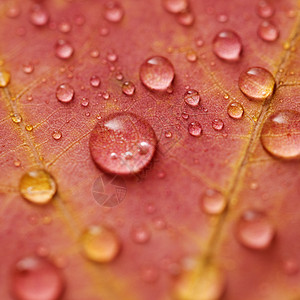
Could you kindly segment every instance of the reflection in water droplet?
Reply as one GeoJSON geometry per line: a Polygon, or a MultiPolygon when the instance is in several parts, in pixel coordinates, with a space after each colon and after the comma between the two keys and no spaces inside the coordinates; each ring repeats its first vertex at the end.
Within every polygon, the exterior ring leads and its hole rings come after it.
{"type": "Polygon", "coordinates": [[[195,19],[193,14],[189,11],[184,11],[186,12],[182,12],[178,14],[177,15],[177,20],[180,25],[186,26],[190,26],[194,24],[195,19]]]}
{"type": "Polygon", "coordinates": [[[119,253],[121,249],[121,243],[118,236],[116,234],[112,229],[102,226],[91,226],[83,233],[81,238],[83,250],[84,255],[89,259],[96,262],[103,263],[107,263],[113,261],[119,253]]]}
{"type": "Polygon", "coordinates": [[[49,20],[49,14],[47,10],[43,7],[39,5],[34,5],[29,15],[29,19],[32,24],[36,26],[43,26],[47,24],[49,20]]]}
{"type": "Polygon", "coordinates": [[[184,95],[184,101],[189,105],[194,107],[198,105],[200,101],[200,96],[198,91],[193,89],[190,89],[189,91],[188,89],[184,95]]]}
{"type": "Polygon", "coordinates": [[[147,243],[150,239],[151,235],[149,230],[144,226],[138,226],[133,228],[132,227],[131,236],[132,240],[136,243],[141,244],[147,243]]]}
{"type": "Polygon", "coordinates": [[[34,170],[24,174],[20,181],[19,185],[19,189],[22,196],[27,200],[33,203],[38,204],[45,204],[51,201],[55,194],[57,189],[56,183],[54,179],[47,171],[43,170],[34,170]]]}
{"type": "Polygon", "coordinates": [[[73,54],[74,50],[71,44],[68,42],[64,40],[58,40],[55,46],[55,53],[58,58],[62,59],[66,59],[70,58],[73,54]]]}
{"type": "Polygon", "coordinates": [[[273,93],[275,86],[275,80],[272,74],[267,70],[263,68],[259,67],[252,67],[245,71],[240,74],[239,81],[239,88],[249,99],[254,100],[264,100],[270,97],[273,93]]]}
{"type": "Polygon", "coordinates": [[[94,75],[90,78],[90,85],[93,87],[99,87],[101,83],[101,81],[99,77],[100,76],[94,75]]]}
{"type": "Polygon", "coordinates": [[[143,84],[150,89],[155,90],[166,90],[171,84],[173,80],[175,75],[173,66],[169,60],[163,57],[159,56],[155,56],[148,59],[141,65],[140,70],[140,78],[143,84]]]}
{"type": "Polygon", "coordinates": [[[116,113],[101,119],[92,132],[90,139],[90,148],[91,154],[96,164],[105,171],[111,173],[127,175],[140,172],[151,160],[155,152],[157,141],[156,136],[151,126],[145,120],[138,116],[131,113],[116,113]],[[140,147],[141,143],[146,143],[149,145],[147,153],[140,155],[140,147]],[[129,152],[132,154],[131,159],[125,159],[125,154],[129,152]],[[116,159],[111,159],[111,153],[116,153],[116,159]]]}
{"type": "Polygon", "coordinates": [[[12,291],[15,297],[20,300],[35,300],[39,299],[48,300],[58,300],[61,296],[63,292],[65,284],[62,276],[59,270],[52,263],[45,259],[38,257],[30,256],[24,258],[17,262],[14,268],[12,278],[12,291]]]}
{"type": "Polygon", "coordinates": [[[253,249],[260,250],[266,249],[270,246],[273,239],[275,235],[275,230],[273,226],[270,222],[265,214],[261,212],[252,210],[246,210],[242,215],[239,220],[237,224],[236,231],[236,236],[239,242],[246,247],[253,249]]]}
{"type": "Polygon", "coordinates": [[[231,31],[222,31],[217,34],[213,41],[213,50],[216,56],[226,61],[230,62],[234,62],[239,60],[242,52],[242,43],[240,38],[235,32],[231,31]]]}
{"type": "Polygon", "coordinates": [[[231,102],[233,103],[230,103],[227,109],[227,112],[230,117],[234,119],[241,119],[244,113],[244,111],[243,107],[240,103],[236,102],[231,102]]]}
{"type": "Polygon", "coordinates": [[[259,25],[258,30],[258,35],[261,39],[265,41],[270,42],[277,40],[279,36],[279,31],[277,27],[272,23],[268,21],[264,21],[259,25]]]}
{"type": "Polygon", "coordinates": [[[117,2],[113,1],[110,1],[106,3],[105,7],[105,11],[104,16],[106,20],[110,22],[117,23],[121,21],[124,15],[124,11],[121,5],[117,2]]]}
{"type": "Polygon", "coordinates": [[[270,17],[274,14],[275,10],[273,6],[268,2],[263,0],[261,0],[257,3],[256,10],[256,11],[259,17],[264,18],[268,18],[270,17]]]}
{"type": "Polygon", "coordinates": [[[219,192],[215,190],[210,189],[206,191],[202,197],[201,202],[201,206],[203,211],[208,214],[213,215],[221,214],[224,210],[226,206],[226,200],[224,196],[219,192]]]}
{"type": "Polygon", "coordinates": [[[59,140],[62,136],[62,135],[61,131],[57,130],[55,130],[52,134],[53,139],[55,140],[59,140]]]}
{"type": "Polygon", "coordinates": [[[279,158],[286,159],[296,159],[300,158],[300,113],[296,111],[290,110],[283,110],[275,113],[268,117],[263,126],[261,133],[261,141],[264,148],[272,155],[279,158]]]}
{"type": "Polygon", "coordinates": [[[163,5],[164,7],[168,12],[176,14],[185,11],[188,7],[188,0],[163,0],[163,5]]]}
{"type": "Polygon", "coordinates": [[[195,137],[199,137],[201,135],[202,131],[202,129],[201,124],[197,121],[193,122],[188,125],[188,131],[190,134],[191,135],[195,137]]]}
{"type": "Polygon", "coordinates": [[[122,92],[127,95],[130,96],[132,96],[134,94],[135,90],[135,86],[132,82],[128,81],[127,81],[123,83],[122,88],[122,92]]]}
{"type": "Polygon", "coordinates": [[[9,84],[10,80],[11,77],[10,72],[6,71],[2,71],[4,70],[0,71],[0,86],[1,88],[5,87],[9,84]]]}
{"type": "Polygon", "coordinates": [[[59,85],[56,91],[56,95],[57,99],[61,102],[66,103],[70,102],[73,99],[74,95],[74,90],[72,86],[67,83],[66,83],[59,85]]]}
{"type": "Polygon", "coordinates": [[[212,126],[214,130],[219,131],[223,129],[224,128],[224,124],[222,120],[220,119],[214,119],[212,122],[212,126]]]}

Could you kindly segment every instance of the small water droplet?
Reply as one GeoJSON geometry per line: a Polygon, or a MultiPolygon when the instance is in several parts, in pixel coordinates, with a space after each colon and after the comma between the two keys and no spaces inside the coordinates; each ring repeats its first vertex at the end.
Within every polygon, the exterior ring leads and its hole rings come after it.
{"type": "Polygon", "coordinates": [[[75,92],[74,91],[73,87],[67,83],[66,83],[59,85],[56,91],[56,97],[60,102],[67,103],[71,101],[74,97],[75,92]]]}
{"type": "Polygon", "coordinates": [[[184,101],[189,105],[193,107],[197,106],[199,104],[200,100],[200,96],[198,91],[193,89],[188,89],[184,95],[184,101]]]}
{"type": "Polygon", "coordinates": [[[274,14],[275,10],[273,6],[268,2],[263,0],[261,0],[257,3],[256,10],[256,11],[259,17],[264,18],[268,18],[270,17],[274,14]]]}
{"type": "Polygon", "coordinates": [[[90,52],[90,56],[93,58],[98,58],[100,54],[101,53],[97,50],[95,49],[90,52]]]}
{"type": "Polygon", "coordinates": [[[17,159],[18,160],[14,161],[14,166],[16,167],[20,167],[21,165],[21,161],[17,159]]]}
{"type": "Polygon", "coordinates": [[[71,31],[72,27],[70,23],[66,21],[62,21],[61,24],[60,22],[58,27],[60,32],[65,33],[67,33],[71,31]]]}
{"type": "Polygon", "coordinates": [[[61,131],[57,130],[55,130],[54,132],[53,130],[52,136],[54,140],[58,140],[61,139],[62,135],[61,131]]]}
{"type": "Polygon", "coordinates": [[[246,210],[242,215],[237,223],[236,234],[238,241],[244,246],[252,249],[261,250],[265,249],[269,247],[275,235],[275,230],[273,226],[270,222],[265,214],[261,212],[253,210],[246,210]]]}
{"type": "Polygon", "coordinates": [[[184,120],[187,120],[189,117],[190,116],[186,113],[184,111],[181,115],[184,120]]]}
{"type": "Polygon", "coordinates": [[[203,194],[201,201],[201,206],[203,211],[208,214],[213,215],[221,214],[224,210],[226,206],[226,200],[224,196],[219,192],[215,190],[209,189],[203,194]]]}
{"type": "Polygon", "coordinates": [[[132,96],[134,94],[135,90],[135,86],[132,82],[128,81],[127,81],[123,83],[122,88],[122,92],[127,95],[130,96],[132,96]]]}
{"type": "Polygon", "coordinates": [[[82,235],[81,240],[82,242],[83,252],[86,257],[91,260],[100,263],[107,263],[113,261],[119,253],[121,249],[121,243],[115,231],[107,227],[101,226],[90,226],[82,235]]]}
{"type": "Polygon", "coordinates": [[[244,113],[244,111],[243,107],[240,103],[236,102],[231,102],[233,103],[230,103],[227,109],[227,112],[230,117],[234,119],[241,119],[244,113]]]}
{"type": "Polygon", "coordinates": [[[19,16],[21,12],[21,10],[19,6],[18,6],[14,3],[13,3],[7,8],[6,15],[7,17],[11,18],[15,18],[19,16]]]}
{"type": "Polygon", "coordinates": [[[44,204],[48,203],[52,199],[56,192],[57,187],[54,179],[47,171],[43,170],[35,170],[27,173],[23,175],[20,181],[19,185],[19,189],[21,194],[24,198],[32,203],[39,204],[44,204]]]}
{"type": "Polygon", "coordinates": [[[32,7],[32,8],[29,15],[29,19],[32,24],[36,26],[43,26],[47,24],[49,20],[49,16],[50,18],[48,11],[42,6],[37,4],[32,7]]]}
{"type": "Polygon", "coordinates": [[[11,120],[16,124],[18,124],[22,122],[22,118],[20,114],[18,113],[11,113],[10,116],[11,116],[11,120]]]}
{"type": "Polygon", "coordinates": [[[74,49],[71,44],[67,41],[61,39],[59,40],[58,40],[55,46],[55,53],[58,58],[63,59],[67,59],[71,57],[73,55],[74,49]]]}
{"type": "Polygon", "coordinates": [[[29,63],[28,64],[24,64],[23,67],[23,72],[27,74],[31,74],[34,70],[34,68],[33,64],[29,63]]]}
{"type": "Polygon", "coordinates": [[[93,87],[99,87],[101,83],[101,81],[99,77],[100,76],[94,75],[90,78],[90,85],[93,87]]]}
{"type": "Polygon", "coordinates": [[[33,126],[29,124],[28,123],[25,127],[25,129],[29,132],[33,130],[33,126]]]}
{"type": "Polygon", "coordinates": [[[149,151],[150,149],[151,151],[151,146],[146,142],[140,142],[138,145],[138,150],[141,155],[144,155],[148,153],[149,151]]]}
{"type": "Polygon", "coordinates": [[[268,42],[272,42],[278,39],[279,35],[279,31],[277,27],[272,23],[268,21],[264,21],[259,25],[258,30],[258,36],[263,40],[268,42]]]}
{"type": "Polygon", "coordinates": [[[116,79],[120,81],[123,80],[124,77],[122,73],[121,72],[117,72],[116,77],[116,79]]]}
{"type": "Polygon", "coordinates": [[[121,5],[117,2],[113,1],[110,1],[106,3],[105,7],[105,11],[104,16],[106,20],[110,22],[117,23],[121,21],[124,15],[124,11],[121,5]]]}
{"type": "Polygon", "coordinates": [[[83,97],[81,100],[81,106],[86,107],[89,105],[89,100],[87,98],[83,97]]]}
{"type": "Polygon", "coordinates": [[[64,280],[58,268],[49,261],[44,258],[32,256],[30,256],[22,259],[17,262],[14,268],[12,278],[12,291],[14,295],[17,299],[24,300],[34,300],[38,299],[51,300],[58,300],[61,296],[63,292],[65,284],[64,285],[64,280]]]}
{"type": "Polygon", "coordinates": [[[142,226],[139,226],[132,228],[131,235],[132,240],[136,243],[141,244],[147,243],[150,239],[151,238],[151,234],[149,230],[145,226],[141,225],[142,226]]]}
{"type": "Polygon", "coordinates": [[[241,73],[239,79],[239,88],[249,99],[254,100],[264,100],[270,97],[273,93],[275,86],[275,80],[272,74],[267,70],[263,68],[259,67],[252,67],[247,70],[241,73]]]}
{"type": "Polygon", "coordinates": [[[197,121],[193,122],[188,125],[188,131],[190,134],[191,135],[195,137],[199,137],[201,135],[202,131],[202,129],[201,124],[197,121]]]}
{"type": "Polygon", "coordinates": [[[222,120],[220,119],[214,119],[212,122],[212,126],[214,130],[219,131],[223,129],[224,128],[224,124],[222,120]]]}
{"type": "Polygon", "coordinates": [[[275,113],[268,117],[263,126],[261,134],[261,141],[264,148],[272,155],[279,158],[286,159],[296,159],[300,158],[300,113],[296,111],[290,110],[283,110],[275,113]]]}
{"type": "Polygon", "coordinates": [[[198,57],[196,52],[193,50],[189,50],[186,55],[186,58],[189,62],[193,62],[197,61],[198,57]]]}
{"type": "Polygon", "coordinates": [[[99,31],[101,36],[107,36],[109,33],[109,29],[106,27],[101,27],[99,31]]]}
{"type": "Polygon", "coordinates": [[[127,175],[140,172],[151,160],[154,154],[156,148],[157,140],[156,136],[151,126],[143,119],[135,114],[127,113],[116,113],[101,119],[92,132],[90,139],[90,148],[91,154],[96,164],[105,171],[111,173],[127,175]],[[140,155],[141,143],[147,143],[149,147],[148,151],[144,155],[140,155]],[[132,155],[131,159],[124,159],[125,153],[128,153],[129,151],[132,155]],[[117,158],[113,160],[110,159],[111,153],[115,153],[117,158]]]}
{"type": "Polygon", "coordinates": [[[300,268],[298,263],[297,260],[293,259],[286,259],[283,263],[283,268],[286,274],[290,275],[294,275],[298,273],[300,268]]]}
{"type": "Polygon", "coordinates": [[[202,47],[204,44],[204,42],[202,38],[201,37],[197,37],[199,38],[196,38],[195,42],[196,42],[197,47],[202,47]]]}
{"type": "Polygon", "coordinates": [[[188,7],[188,0],[163,0],[163,5],[166,10],[171,13],[176,14],[185,11],[188,7]]]}
{"type": "Polygon", "coordinates": [[[4,70],[0,71],[0,88],[4,88],[5,87],[9,84],[10,80],[11,77],[10,72],[6,71],[2,71],[4,70]]]}
{"type": "Polygon", "coordinates": [[[148,59],[141,65],[140,70],[140,78],[143,84],[148,88],[154,90],[166,90],[171,84],[173,80],[175,75],[173,66],[170,61],[166,58],[159,56],[155,56],[148,59]]]}
{"type": "Polygon", "coordinates": [[[116,53],[114,52],[110,52],[108,53],[107,54],[107,60],[111,62],[113,62],[117,61],[118,57],[116,53]]]}
{"type": "Polygon", "coordinates": [[[225,14],[221,14],[217,16],[217,21],[221,23],[226,23],[228,20],[228,16],[225,14]]]}
{"type": "Polygon", "coordinates": [[[107,92],[103,92],[103,96],[102,94],[103,99],[108,100],[110,98],[110,94],[107,92]]]}
{"type": "Polygon", "coordinates": [[[185,11],[177,14],[177,20],[180,25],[187,26],[192,26],[194,24],[195,20],[195,18],[193,14],[189,11],[185,11]]]}
{"type": "Polygon", "coordinates": [[[159,276],[158,269],[152,266],[148,266],[148,267],[143,268],[141,275],[143,281],[149,283],[153,283],[157,281],[159,276]]]}
{"type": "Polygon", "coordinates": [[[172,132],[168,131],[166,132],[165,133],[165,137],[167,138],[171,138],[172,136],[172,132]]]}

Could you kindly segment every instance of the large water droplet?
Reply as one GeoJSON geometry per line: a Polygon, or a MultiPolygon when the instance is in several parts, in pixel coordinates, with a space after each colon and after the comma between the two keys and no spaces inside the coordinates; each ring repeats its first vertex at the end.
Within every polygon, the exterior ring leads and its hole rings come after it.
{"type": "Polygon", "coordinates": [[[58,58],[62,59],[66,59],[70,58],[73,54],[74,50],[71,44],[68,42],[64,40],[58,40],[55,46],[55,53],[58,58]]]}
{"type": "Polygon", "coordinates": [[[52,199],[56,192],[57,187],[54,179],[47,171],[43,170],[35,170],[27,173],[23,175],[20,181],[19,186],[20,192],[23,197],[27,200],[33,203],[38,204],[46,204],[52,199]]]}
{"type": "Polygon", "coordinates": [[[282,111],[279,111],[275,113],[268,117],[263,126],[261,134],[261,141],[263,146],[268,152],[276,157],[284,159],[293,159],[300,158],[300,113],[296,111],[290,110],[286,110],[282,111]]]}
{"type": "Polygon", "coordinates": [[[272,23],[268,21],[264,21],[259,25],[257,33],[259,37],[263,40],[268,42],[272,42],[278,39],[279,35],[279,31],[277,27],[272,23]]]}
{"type": "Polygon", "coordinates": [[[273,93],[275,86],[275,80],[272,74],[267,70],[263,68],[259,67],[252,67],[247,70],[241,73],[239,79],[239,88],[249,99],[254,100],[263,100],[269,98],[273,93]]]}
{"type": "Polygon", "coordinates": [[[190,89],[189,91],[188,89],[184,95],[184,101],[189,105],[194,107],[198,105],[200,101],[200,96],[198,91],[193,89],[190,89]]]}
{"type": "Polygon", "coordinates": [[[84,232],[81,239],[82,241],[83,252],[86,257],[91,260],[97,262],[102,263],[106,263],[110,262],[116,258],[119,253],[121,248],[121,244],[119,238],[113,230],[109,228],[102,226],[91,226],[84,232]]]}
{"type": "Polygon", "coordinates": [[[134,94],[135,90],[135,86],[132,82],[128,81],[127,81],[123,83],[122,87],[122,91],[125,95],[132,96],[134,94]]]}
{"type": "Polygon", "coordinates": [[[147,121],[136,115],[131,113],[116,113],[101,119],[92,132],[90,139],[90,149],[92,157],[98,166],[105,171],[111,173],[127,175],[140,172],[151,160],[155,152],[157,141],[156,136],[152,128],[147,121]],[[141,147],[145,142],[147,145],[147,153],[141,153],[141,147]],[[128,153],[131,153],[130,159],[129,159],[128,153]],[[112,157],[112,153],[114,153],[114,158],[112,157]]]}
{"type": "Polygon", "coordinates": [[[239,60],[242,52],[242,43],[240,38],[235,32],[231,31],[222,31],[217,34],[213,41],[213,50],[216,56],[226,61],[230,62],[234,62],[239,60]]]}
{"type": "Polygon", "coordinates": [[[66,83],[59,85],[56,91],[56,95],[57,99],[61,102],[66,103],[70,102],[73,99],[74,95],[74,90],[72,86],[67,83],[66,83]]]}
{"type": "Polygon", "coordinates": [[[234,119],[241,119],[244,113],[244,111],[243,107],[240,103],[236,102],[231,102],[233,103],[230,103],[227,109],[227,112],[230,117],[234,119]]]}
{"type": "Polygon", "coordinates": [[[104,15],[105,19],[109,21],[110,22],[117,23],[121,21],[124,15],[124,11],[121,5],[117,2],[113,1],[109,1],[105,6],[105,13],[104,15]]]}
{"type": "Polygon", "coordinates": [[[263,0],[261,0],[257,3],[256,10],[256,11],[259,17],[264,18],[268,18],[270,17],[274,14],[275,10],[273,6],[268,2],[263,0]]]}
{"type": "Polygon", "coordinates": [[[219,192],[215,190],[210,189],[206,191],[202,197],[201,202],[202,206],[202,210],[206,213],[211,215],[215,215],[219,214],[223,212],[226,206],[226,200],[224,196],[219,192]]]}
{"type": "Polygon", "coordinates": [[[155,56],[148,59],[141,65],[140,70],[140,78],[143,84],[150,89],[155,90],[166,90],[171,84],[173,80],[175,75],[173,66],[169,60],[163,57],[159,56],[155,56]]]}
{"type": "Polygon", "coordinates": [[[34,5],[30,12],[29,17],[31,23],[36,26],[43,26],[47,24],[49,20],[49,14],[47,10],[43,7],[39,5],[34,5]]]}
{"type": "Polygon", "coordinates": [[[195,137],[199,137],[201,135],[202,131],[202,129],[201,124],[197,121],[193,122],[188,125],[188,131],[190,134],[191,135],[195,137]]]}
{"type": "Polygon", "coordinates": [[[163,5],[164,7],[168,12],[176,14],[186,10],[188,7],[188,0],[163,0],[163,5]]]}
{"type": "Polygon", "coordinates": [[[275,235],[275,230],[273,226],[270,222],[265,214],[261,212],[252,210],[246,210],[242,215],[239,220],[237,224],[236,233],[237,238],[240,243],[245,246],[252,249],[261,250],[265,249],[269,247],[275,235]]]}
{"type": "Polygon", "coordinates": [[[11,77],[10,72],[6,71],[0,71],[0,86],[1,88],[5,87],[9,84],[10,80],[11,77]]]}
{"type": "Polygon", "coordinates": [[[13,271],[12,282],[12,291],[15,297],[20,300],[58,300],[61,296],[63,292],[64,288],[64,281],[62,276],[60,272],[52,263],[45,259],[38,257],[31,256],[33,257],[26,257],[18,261],[13,271]]]}

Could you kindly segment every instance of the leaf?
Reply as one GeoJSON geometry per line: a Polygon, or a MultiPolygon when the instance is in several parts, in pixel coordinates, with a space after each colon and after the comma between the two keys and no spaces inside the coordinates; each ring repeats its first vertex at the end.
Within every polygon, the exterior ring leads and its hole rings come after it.
{"type": "MultiPolygon", "coordinates": [[[[273,113],[283,110],[299,111],[299,20],[298,3],[292,0],[263,2],[249,1],[189,1],[186,12],[170,13],[165,9],[162,0],[142,1],[125,0],[116,5],[106,1],[21,1],[5,0],[0,2],[1,70],[0,76],[1,92],[1,174],[1,244],[0,299],[30,299],[23,286],[21,265],[15,263],[27,257],[37,257],[38,272],[32,271],[32,278],[43,287],[44,274],[60,274],[56,288],[65,291],[61,299],[113,300],[120,299],[182,299],[186,300],[239,299],[251,300],[262,299],[298,299],[300,295],[298,267],[300,262],[298,231],[300,220],[298,211],[299,189],[299,160],[279,159],[269,154],[262,146],[260,135],[267,118],[273,113]],[[150,164],[135,176],[110,176],[102,172],[91,158],[89,139],[95,124],[110,114],[123,111],[134,113],[144,118],[154,130],[158,140],[156,153],[150,164]],[[48,205],[31,204],[20,193],[20,180],[31,170],[45,169],[57,182],[57,193],[48,205]],[[151,56],[167,57],[176,70],[172,90],[158,92],[147,89],[139,78],[139,67],[151,56]],[[265,101],[251,101],[240,91],[238,81],[241,73],[249,68],[259,66],[272,73],[276,81],[276,92],[265,101]],[[213,45],[216,35],[222,30],[233,30],[241,40],[243,49],[237,61],[230,62],[215,56],[213,45]],[[107,235],[98,246],[105,253],[107,241],[112,241],[114,251],[109,262],[93,262],[84,250],[84,242],[90,239],[88,228],[95,225],[105,228],[107,235]],[[251,234],[271,237],[265,249],[250,249],[239,234],[241,216],[250,209],[250,217],[259,220],[257,231],[251,234]],[[207,215],[201,208],[204,195],[226,201],[226,208],[214,216],[207,215]],[[280,37],[266,43],[257,33],[259,26],[270,26],[267,19],[280,31],[280,37]],[[57,87],[67,82],[74,88],[75,96],[68,104],[56,99],[57,87]],[[198,107],[190,107],[183,101],[187,88],[198,90],[201,98],[198,107]],[[239,102],[245,111],[238,120],[229,116],[227,110],[231,102],[239,102]],[[198,138],[189,134],[188,129],[191,122],[199,122],[203,131],[198,138]],[[125,80],[134,83],[135,92],[121,93],[125,80]],[[215,119],[222,120],[224,127],[216,131],[212,125],[215,119]],[[21,278],[16,286],[15,276],[16,269],[21,278]],[[109,232],[114,232],[117,243],[109,232]]],[[[292,138],[299,150],[297,114],[292,138]]],[[[285,140],[283,134],[282,146],[285,150],[285,140]]],[[[272,147],[280,145],[280,138],[272,147]]]]}

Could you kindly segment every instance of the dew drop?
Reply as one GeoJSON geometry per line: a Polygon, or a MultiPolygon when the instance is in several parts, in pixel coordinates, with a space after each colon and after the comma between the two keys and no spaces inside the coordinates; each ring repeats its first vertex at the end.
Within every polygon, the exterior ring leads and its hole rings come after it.
{"type": "Polygon", "coordinates": [[[191,135],[195,137],[199,137],[201,135],[202,131],[202,129],[201,124],[197,121],[193,122],[188,125],[188,131],[190,134],[191,135]]]}
{"type": "Polygon", "coordinates": [[[234,119],[241,119],[244,113],[244,111],[243,107],[240,103],[236,102],[231,102],[233,103],[230,103],[227,109],[227,112],[230,117],[234,119]]]}
{"type": "Polygon", "coordinates": [[[259,37],[263,40],[268,42],[272,42],[278,39],[279,35],[279,31],[277,27],[272,23],[268,21],[264,21],[259,25],[257,33],[259,37]]]}
{"type": "Polygon", "coordinates": [[[201,206],[203,211],[208,214],[212,215],[216,215],[221,214],[224,210],[226,206],[226,200],[224,196],[219,192],[215,190],[210,189],[206,191],[202,197],[201,202],[201,206]]]}
{"type": "Polygon", "coordinates": [[[122,87],[122,91],[125,95],[130,96],[132,96],[135,92],[135,86],[132,82],[128,81],[127,81],[123,83],[122,87]]]}
{"type": "Polygon", "coordinates": [[[221,14],[217,16],[217,21],[221,23],[226,23],[228,20],[228,16],[225,14],[221,14]]]}
{"type": "Polygon", "coordinates": [[[59,85],[56,91],[56,98],[61,102],[66,103],[70,102],[73,98],[75,93],[73,87],[67,83],[66,83],[59,85]]]}
{"type": "Polygon", "coordinates": [[[152,266],[149,266],[144,268],[143,269],[141,273],[141,277],[143,281],[149,283],[153,283],[157,281],[159,276],[158,269],[152,266]]]}
{"type": "Polygon", "coordinates": [[[15,297],[20,300],[35,300],[39,299],[48,300],[58,300],[61,296],[64,290],[64,280],[58,268],[50,262],[44,258],[37,257],[33,256],[28,256],[18,261],[15,266],[13,271],[12,278],[12,291],[15,297]]]}
{"type": "Polygon", "coordinates": [[[192,26],[194,24],[195,20],[195,18],[193,14],[189,11],[185,11],[178,14],[177,15],[177,20],[180,25],[187,26],[192,26]]]}
{"type": "Polygon", "coordinates": [[[55,130],[54,132],[53,130],[52,136],[54,140],[58,140],[61,139],[62,135],[61,131],[57,130],[55,130]]]}
{"type": "Polygon", "coordinates": [[[279,158],[286,159],[296,159],[300,158],[300,113],[296,111],[290,110],[283,110],[275,113],[268,117],[263,126],[261,134],[261,141],[264,149],[272,155],[279,158]]]}
{"type": "Polygon", "coordinates": [[[198,57],[196,52],[193,50],[189,50],[186,55],[186,57],[187,61],[192,62],[193,62],[197,61],[198,57]]]}
{"type": "Polygon", "coordinates": [[[188,0],[163,0],[163,5],[166,10],[171,13],[176,14],[185,11],[188,7],[188,0]]]}
{"type": "Polygon", "coordinates": [[[239,220],[237,224],[236,232],[236,236],[239,242],[243,245],[248,248],[259,250],[265,249],[269,247],[275,235],[275,230],[273,226],[268,219],[264,213],[258,211],[250,210],[246,210],[242,215],[239,220]]]}
{"type": "Polygon", "coordinates": [[[199,38],[196,38],[195,43],[196,41],[196,45],[199,47],[202,47],[204,44],[204,42],[202,38],[201,37],[197,37],[199,38]]]}
{"type": "Polygon", "coordinates": [[[60,23],[58,27],[60,32],[65,33],[67,33],[71,31],[72,27],[70,23],[66,21],[64,21],[60,23]]]}
{"type": "Polygon", "coordinates": [[[120,81],[123,80],[124,77],[122,73],[121,72],[117,72],[116,77],[116,79],[120,81]]]}
{"type": "Polygon", "coordinates": [[[23,67],[23,72],[27,74],[31,74],[34,70],[34,66],[32,64],[28,63],[29,64],[24,64],[23,67]]]}
{"type": "Polygon", "coordinates": [[[35,170],[27,173],[23,175],[20,181],[19,185],[19,189],[21,194],[24,198],[32,203],[39,204],[44,204],[48,203],[52,199],[56,192],[57,188],[56,183],[54,179],[47,171],[43,170],[35,170]]]}
{"type": "Polygon", "coordinates": [[[0,71],[0,87],[3,88],[7,86],[9,84],[10,80],[11,77],[10,72],[6,71],[0,71]]]}
{"type": "Polygon", "coordinates": [[[167,138],[171,138],[172,136],[172,132],[168,131],[166,132],[165,133],[165,137],[167,138]]]}
{"type": "Polygon", "coordinates": [[[105,6],[105,11],[104,16],[106,20],[113,23],[117,23],[121,21],[124,15],[124,11],[121,5],[117,2],[113,1],[109,1],[105,6]]]}
{"type": "Polygon", "coordinates": [[[216,36],[213,41],[213,50],[216,56],[228,62],[234,62],[239,60],[242,52],[242,43],[240,38],[235,32],[231,31],[220,31],[216,36]]]}
{"type": "Polygon", "coordinates": [[[20,7],[16,6],[16,4],[11,4],[13,5],[9,6],[6,12],[6,16],[10,18],[14,18],[18,17],[21,13],[21,11],[20,7]]]}
{"type": "Polygon", "coordinates": [[[81,106],[86,107],[89,105],[89,100],[88,99],[84,97],[84,98],[81,99],[81,106]]]}
{"type": "Polygon", "coordinates": [[[94,75],[90,78],[90,85],[93,87],[99,87],[101,83],[101,81],[99,77],[100,76],[94,75]]]}
{"type": "Polygon", "coordinates": [[[189,105],[193,107],[197,106],[199,104],[200,100],[200,96],[198,91],[193,89],[188,89],[184,95],[184,101],[189,105]]]}
{"type": "Polygon", "coordinates": [[[18,124],[22,122],[22,116],[18,113],[11,113],[10,116],[12,121],[16,124],[18,124]]]}
{"type": "Polygon", "coordinates": [[[30,12],[29,17],[30,22],[34,25],[37,26],[43,26],[47,24],[49,20],[49,14],[47,10],[43,7],[39,5],[34,5],[30,12]]]}
{"type": "Polygon", "coordinates": [[[107,227],[101,226],[91,226],[82,234],[81,241],[82,241],[83,253],[87,258],[93,261],[100,263],[107,263],[113,261],[119,253],[121,249],[121,243],[116,233],[111,229],[107,227]]]}
{"type": "Polygon", "coordinates": [[[240,75],[238,84],[240,89],[249,99],[254,100],[264,100],[268,98],[273,94],[275,86],[275,80],[272,74],[267,70],[263,68],[259,67],[252,67],[247,70],[241,73],[240,75]]]}
{"type": "Polygon", "coordinates": [[[212,122],[212,126],[214,130],[219,131],[223,129],[224,128],[224,124],[222,120],[220,119],[214,119],[212,122]]]}
{"type": "Polygon", "coordinates": [[[90,150],[92,157],[97,165],[106,172],[111,173],[125,175],[134,174],[139,172],[149,164],[155,152],[157,141],[155,133],[147,121],[136,115],[131,113],[115,113],[101,119],[95,127],[91,134],[90,141],[90,150]],[[149,145],[147,153],[140,155],[140,147],[141,143],[146,143],[149,145]],[[125,154],[129,152],[132,154],[131,159],[125,159],[125,154]],[[116,153],[116,159],[111,159],[111,154],[116,153]]]}
{"type": "Polygon", "coordinates": [[[117,54],[114,52],[111,52],[107,53],[107,60],[111,62],[116,62],[118,58],[117,54]]]}
{"type": "Polygon", "coordinates": [[[71,44],[67,41],[63,40],[58,40],[55,46],[55,53],[58,58],[63,59],[67,59],[71,57],[73,55],[74,49],[71,44]]]}
{"type": "Polygon", "coordinates": [[[28,123],[25,127],[25,129],[29,132],[31,132],[33,130],[33,126],[29,124],[28,123]]]}
{"type": "Polygon", "coordinates": [[[168,59],[161,56],[155,56],[148,59],[141,65],[140,70],[140,78],[143,84],[148,88],[152,90],[166,90],[171,84],[173,80],[175,75],[174,71],[174,67],[168,59]]]}
{"type": "Polygon", "coordinates": [[[272,16],[274,14],[275,10],[273,6],[268,2],[263,0],[262,0],[260,1],[259,1],[256,7],[256,11],[259,17],[264,18],[268,18],[272,16]]]}
{"type": "Polygon", "coordinates": [[[144,226],[136,226],[138,227],[134,227],[131,232],[131,236],[132,240],[136,243],[141,244],[147,243],[150,240],[151,236],[150,231],[144,226]]]}

